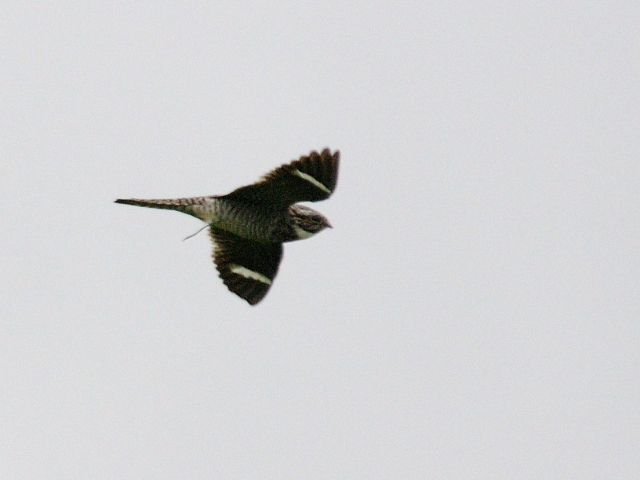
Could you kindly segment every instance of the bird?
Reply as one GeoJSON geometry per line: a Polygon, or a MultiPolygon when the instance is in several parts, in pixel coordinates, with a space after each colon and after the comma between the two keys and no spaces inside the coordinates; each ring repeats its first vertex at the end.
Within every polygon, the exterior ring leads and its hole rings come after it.
{"type": "Polygon", "coordinates": [[[252,184],[238,188],[229,194],[169,199],[117,199],[114,203],[161,209],[174,210],[194,216],[207,224],[214,247],[212,256],[220,277],[230,291],[254,306],[264,298],[276,277],[283,254],[283,243],[309,238],[327,228],[332,228],[328,219],[319,212],[297,202],[316,202],[328,199],[336,188],[340,157],[340,152],[326,148],[320,153],[313,151],[308,155],[274,169],[252,184]]]}

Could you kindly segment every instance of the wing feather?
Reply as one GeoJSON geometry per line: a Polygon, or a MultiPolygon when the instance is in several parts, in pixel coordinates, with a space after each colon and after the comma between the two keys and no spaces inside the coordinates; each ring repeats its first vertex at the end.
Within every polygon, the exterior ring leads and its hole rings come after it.
{"type": "Polygon", "coordinates": [[[229,290],[247,301],[250,305],[254,305],[261,301],[267,293],[277,273],[283,252],[282,244],[262,243],[246,239],[214,227],[210,227],[210,234],[215,245],[213,256],[220,277],[229,290]]]}
{"type": "Polygon", "coordinates": [[[222,198],[269,205],[279,209],[286,208],[295,203],[303,201],[309,201],[313,202],[327,199],[333,192],[337,184],[340,152],[336,151],[332,154],[328,148],[319,153],[314,151],[310,154],[288,164],[283,165],[268,173],[254,184],[239,188],[222,198]]]}

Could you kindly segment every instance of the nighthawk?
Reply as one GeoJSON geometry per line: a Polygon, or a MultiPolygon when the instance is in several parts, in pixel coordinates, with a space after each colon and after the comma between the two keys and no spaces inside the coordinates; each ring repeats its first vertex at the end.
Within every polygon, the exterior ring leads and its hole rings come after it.
{"type": "Polygon", "coordinates": [[[315,202],[327,199],[333,193],[337,182],[339,163],[339,150],[332,153],[326,148],[321,153],[313,152],[309,155],[275,169],[253,184],[239,188],[226,195],[171,199],[117,199],[116,203],[162,209],[176,210],[196,217],[208,224],[211,237],[214,243],[213,259],[222,280],[229,290],[253,305],[261,301],[267,293],[277,273],[283,252],[282,243],[308,238],[331,226],[327,218],[317,211],[296,203],[303,201],[315,202]]]}

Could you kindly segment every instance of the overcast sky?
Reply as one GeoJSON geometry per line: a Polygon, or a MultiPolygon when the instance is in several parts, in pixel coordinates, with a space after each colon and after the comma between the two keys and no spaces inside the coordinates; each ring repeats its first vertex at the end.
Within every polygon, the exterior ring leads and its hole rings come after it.
{"type": "Polygon", "coordinates": [[[0,8],[0,185],[0,477],[12,479],[637,479],[640,468],[640,61],[639,10],[635,1],[406,2],[247,2],[4,2],[0,8]],[[225,193],[252,182],[276,166],[325,147],[342,151],[338,188],[329,200],[315,205],[335,227],[307,240],[287,244],[278,276],[265,300],[254,308],[228,291],[216,274],[207,232],[182,242],[203,224],[189,215],[113,204],[116,198],[165,198],[225,193]]]}

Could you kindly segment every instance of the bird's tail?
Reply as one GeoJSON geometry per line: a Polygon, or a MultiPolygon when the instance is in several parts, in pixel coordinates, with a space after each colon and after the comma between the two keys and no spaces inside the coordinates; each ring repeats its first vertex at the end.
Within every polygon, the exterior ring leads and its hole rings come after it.
{"type": "Polygon", "coordinates": [[[192,214],[192,206],[197,205],[203,205],[205,202],[205,197],[194,197],[192,198],[164,199],[117,199],[114,203],[161,209],[176,210],[182,212],[192,214]]]}

